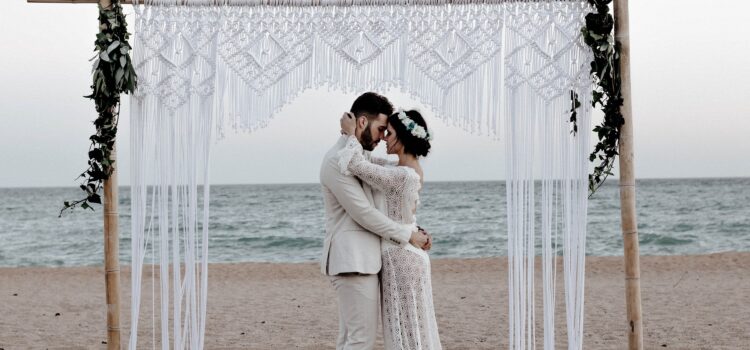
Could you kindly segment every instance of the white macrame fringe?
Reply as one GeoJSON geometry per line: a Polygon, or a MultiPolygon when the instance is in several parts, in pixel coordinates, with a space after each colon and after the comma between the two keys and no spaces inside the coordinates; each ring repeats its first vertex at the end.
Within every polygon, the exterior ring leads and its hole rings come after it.
{"type": "Polygon", "coordinates": [[[562,250],[568,349],[582,350],[583,304],[591,82],[588,74],[590,53],[579,37],[584,15],[590,11],[586,1],[475,1],[418,0],[397,2],[328,0],[314,1],[317,6],[305,6],[306,0],[211,1],[207,0],[155,0],[136,6],[134,61],[140,84],[131,101],[132,193],[132,307],[130,349],[138,348],[144,262],[151,251],[152,277],[158,264],[159,289],[152,279],[152,308],[159,304],[152,317],[152,347],[202,350],[206,325],[209,197],[208,174],[210,144],[226,130],[253,130],[266,126],[274,114],[308,88],[339,88],[349,92],[378,91],[396,87],[428,106],[444,121],[477,134],[504,136],[507,149],[509,340],[511,350],[536,348],[534,281],[536,256],[541,251],[545,349],[554,349],[557,257],[562,250]],[[569,121],[570,91],[577,92],[582,104],[578,111],[578,134],[573,137],[569,121]]]}
{"type": "Polygon", "coordinates": [[[590,54],[573,31],[579,27],[584,13],[574,10],[550,11],[550,4],[518,4],[506,8],[504,47],[505,67],[505,128],[507,187],[509,294],[509,343],[511,349],[536,349],[534,278],[537,247],[541,247],[543,306],[543,349],[555,349],[555,308],[557,256],[562,235],[562,246],[568,349],[582,350],[583,291],[588,183],[588,152],[591,108],[590,99],[591,83],[583,65],[590,61],[590,54]],[[571,135],[572,126],[569,122],[571,104],[570,91],[577,93],[582,105],[578,110],[578,134],[571,135]],[[541,228],[541,243],[536,236],[538,224],[541,228]],[[538,173],[535,168],[536,159],[541,164],[538,173]],[[536,201],[542,203],[537,213],[536,201]],[[537,196],[537,186],[542,192],[537,196]]]}
{"type": "MultiPolygon", "coordinates": [[[[555,328],[554,321],[557,261],[558,253],[562,251],[568,343],[568,349],[583,349],[582,340],[585,263],[585,246],[588,188],[587,155],[589,139],[590,111],[586,108],[579,108],[578,127],[583,131],[572,137],[568,113],[559,112],[571,107],[569,97],[561,97],[550,103],[536,99],[528,88],[508,93],[509,113],[527,116],[523,118],[508,118],[505,137],[507,153],[506,164],[508,170],[507,185],[509,290],[509,341],[511,349],[530,349],[536,347],[534,281],[536,252],[541,249],[544,326],[543,349],[555,349],[555,328]],[[537,174],[534,168],[535,160],[539,160],[541,171],[537,174]],[[541,231],[541,240],[535,233],[541,231]]],[[[581,98],[582,104],[590,103],[588,98],[581,98]]]]}
{"type": "Polygon", "coordinates": [[[131,134],[133,167],[132,172],[132,248],[133,252],[132,291],[133,301],[129,349],[145,346],[138,343],[138,330],[142,288],[143,266],[149,249],[158,251],[157,258],[149,263],[159,265],[159,298],[161,306],[158,314],[160,340],[149,345],[166,349],[202,349],[205,329],[207,296],[208,220],[208,158],[212,135],[211,103],[205,99],[194,99],[176,111],[165,110],[156,98],[131,99],[131,134]]]}

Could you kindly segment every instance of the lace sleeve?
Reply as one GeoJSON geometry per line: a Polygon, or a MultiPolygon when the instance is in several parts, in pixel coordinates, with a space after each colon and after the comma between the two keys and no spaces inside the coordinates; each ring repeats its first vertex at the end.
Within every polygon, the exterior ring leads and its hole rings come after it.
{"type": "Polygon", "coordinates": [[[380,191],[386,191],[391,189],[404,187],[408,173],[400,168],[387,167],[380,165],[374,164],[365,159],[362,153],[362,147],[358,140],[354,137],[350,136],[345,147],[339,151],[339,164],[341,172],[348,175],[353,175],[380,191]]]}
{"type": "Polygon", "coordinates": [[[358,155],[363,159],[364,159],[362,146],[354,136],[349,136],[346,138],[346,142],[343,148],[338,151],[338,163],[341,173],[345,175],[352,175],[351,171],[349,171],[348,166],[354,157],[358,155]]]}
{"type": "Polygon", "coordinates": [[[419,174],[414,169],[407,167],[403,167],[406,169],[407,175],[405,180],[403,193],[404,201],[404,213],[402,214],[404,218],[413,218],[410,220],[416,222],[416,211],[419,204],[419,192],[422,186],[419,174]]]}
{"type": "Polygon", "coordinates": [[[398,165],[398,161],[391,160],[386,158],[383,158],[375,156],[370,156],[370,161],[374,164],[384,166],[396,166],[398,165]]]}

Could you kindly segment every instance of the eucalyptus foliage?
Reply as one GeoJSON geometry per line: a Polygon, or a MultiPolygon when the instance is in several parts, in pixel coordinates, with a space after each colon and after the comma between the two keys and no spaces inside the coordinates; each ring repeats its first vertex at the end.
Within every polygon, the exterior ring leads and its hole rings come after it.
{"type": "MultiPolygon", "coordinates": [[[[613,37],[614,20],[609,7],[611,0],[587,0],[595,8],[595,12],[587,14],[585,18],[585,25],[581,30],[585,42],[592,50],[594,56],[590,71],[596,84],[592,92],[592,106],[601,108],[604,113],[604,118],[601,124],[595,126],[593,130],[597,135],[598,142],[589,157],[590,162],[598,162],[589,178],[589,189],[590,197],[601,186],[612,171],[618,152],[620,133],[624,120],[620,111],[623,101],[621,93],[620,58],[620,45],[613,37]]],[[[572,107],[570,120],[573,124],[574,132],[577,131],[576,120],[576,110],[579,105],[577,94],[571,92],[572,107]]]]}
{"type": "Polygon", "coordinates": [[[119,115],[120,93],[132,93],[136,87],[136,76],[130,56],[131,47],[128,42],[129,37],[126,20],[119,0],[114,0],[109,8],[104,8],[99,4],[99,32],[96,37],[95,46],[96,56],[94,56],[93,71],[92,93],[85,97],[94,100],[98,117],[93,123],[96,128],[96,133],[89,137],[91,143],[88,154],[88,168],[76,179],[83,179],[79,187],[86,193],[83,198],[73,201],[65,201],[60,213],[60,217],[65,210],[77,207],[94,210],[93,204],[101,204],[101,198],[99,193],[103,186],[103,182],[109,178],[113,171],[115,161],[110,158],[115,145],[119,115]]]}

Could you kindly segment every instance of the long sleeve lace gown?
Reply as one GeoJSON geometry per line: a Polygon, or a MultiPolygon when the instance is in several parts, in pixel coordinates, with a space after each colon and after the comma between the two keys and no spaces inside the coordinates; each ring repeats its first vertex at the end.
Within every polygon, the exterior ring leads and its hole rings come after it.
{"type": "MultiPolygon", "coordinates": [[[[382,267],[380,274],[382,306],[382,316],[385,350],[436,350],[441,348],[434,311],[431,282],[430,260],[426,252],[408,243],[405,248],[383,239],[381,243],[382,267]]],[[[385,194],[386,200],[387,216],[394,221],[416,229],[416,208],[418,204],[421,181],[419,174],[412,168],[404,166],[396,166],[381,158],[365,159],[361,145],[355,137],[349,136],[346,147],[339,151],[339,163],[342,173],[353,175],[385,194]]]]}

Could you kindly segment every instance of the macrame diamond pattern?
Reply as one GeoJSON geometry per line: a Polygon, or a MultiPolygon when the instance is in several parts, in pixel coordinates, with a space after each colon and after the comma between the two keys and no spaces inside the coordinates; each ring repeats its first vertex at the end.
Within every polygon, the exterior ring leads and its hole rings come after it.
{"type": "Polygon", "coordinates": [[[310,58],[312,51],[312,27],[309,14],[304,12],[286,11],[281,8],[269,8],[263,11],[257,8],[240,8],[224,12],[225,22],[222,27],[218,54],[235,73],[240,76],[246,84],[257,92],[261,92],[282,79],[287,72],[310,58]]]}
{"type": "Polygon", "coordinates": [[[136,28],[138,47],[135,68],[139,77],[139,86],[135,93],[136,98],[152,95],[158,96],[168,108],[175,109],[187,102],[191,93],[203,96],[213,95],[214,85],[216,36],[218,32],[217,25],[219,17],[217,11],[208,12],[195,9],[151,8],[151,18],[144,16],[138,17],[136,28]]]}
{"type": "Polygon", "coordinates": [[[511,5],[506,24],[507,31],[505,63],[506,67],[505,85],[512,90],[523,84],[528,84],[543,98],[549,101],[575,88],[583,87],[590,83],[587,69],[588,55],[579,33],[585,10],[580,4],[561,2],[557,3],[522,3],[511,5]]]}
{"type": "Polygon", "coordinates": [[[334,51],[356,67],[360,67],[372,61],[401,36],[403,23],[399,16],[395,16],[395,8],[388,6],[373,6],[360,9],[330,7],[322,10],[316,18],[315,24],[317,25],[319,36],[323,42],[330,46],[334,51]]]}
{"type": "MultiPolygon", "coordinates": [[[[574,89],[590,85],[587,65],[589,53],[579,34],[588,5],[584,2],[531,2],[522,2],[488,5],[454,5],[275,7],[270,6],[208,7],[147,6],[137,18],[136,33],[136,70],[140,80],[136,97],[153,96],[160,98],[165,106],[173,110],[185,104],[192,93],[207,97],[215,92],[217,59],[250,89],[249,104],[270,103],[277,108],[306,88],[330,83],[330,77],[318,76],[315,65],[331,64],[334,54],[356,70],[375,67],[401,73],[397,85],[416,96],[424,95],[425,84],[417,80],[425,79],[441,91],[431,96],[444,96],[504,51],[505,87],[511,91],[522,86],[530,86],[543,100],[550,101],[574,89]],[[385,57],[384,51],[398,44],[403,65],[393,66],[394,57],[385,57]],[[297,84],[284,78],[303,65],[304,84],[297,84]],[[270,98],[266,92],[283,85],[286,92],[274,94],[276,101],[255,101],[260,98],[270,98]]],[[[387,85],[392,81],[371,81],[356,82],[358,90],[387,85]]],[[[433,98],[425,104],[444,103],[440,98],[433,98]]]]}
{"type": "Polygon", "coordinates": [[[501,34],[503,20],[501,7],[484,8],[456,6],[448,9],[437,7],[427,7],[415,9],[409,17],[414,19],[409,23],[408,38],[409,48],[407,52],[408,59],[425,74],[445,90],[457,82],[462,80],[488,59],[497,54],[501,47],[501,34]]]}

